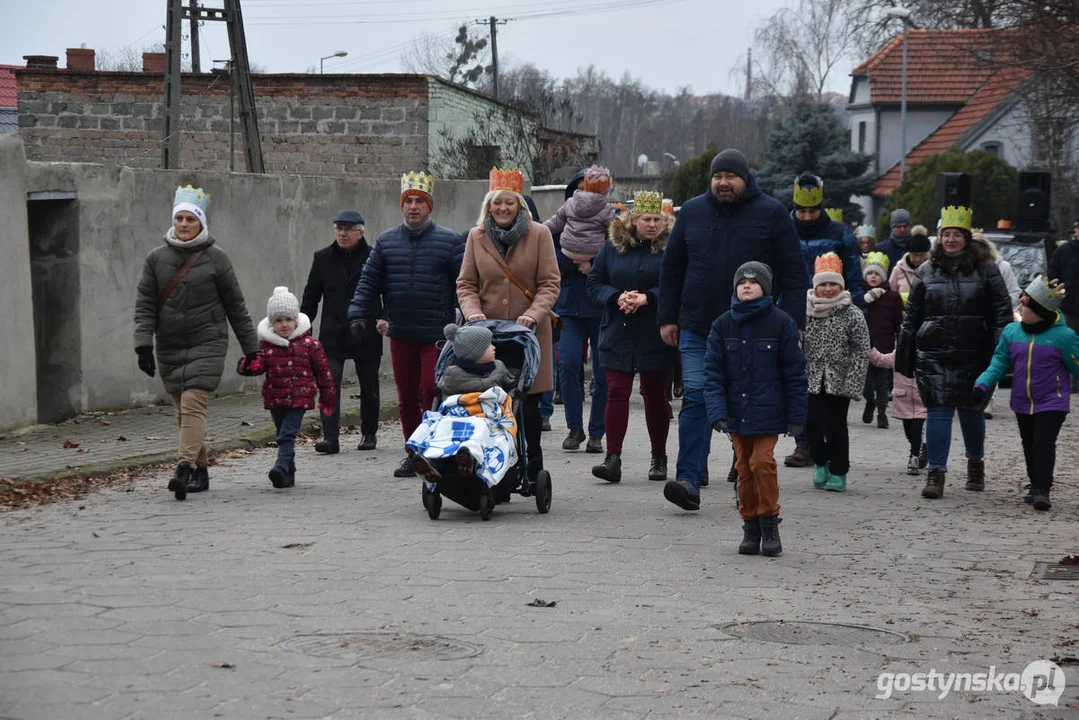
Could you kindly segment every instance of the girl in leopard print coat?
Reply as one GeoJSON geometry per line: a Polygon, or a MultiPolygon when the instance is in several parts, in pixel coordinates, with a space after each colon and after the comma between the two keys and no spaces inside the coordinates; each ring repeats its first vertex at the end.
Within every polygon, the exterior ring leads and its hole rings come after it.
{"type": "Polygon", "coordinates": [[[807,296],[807,320],[803,346],[807,366],[809,406],[807,429],[810,443],[810,454],[815,466],[813,482],[816,487],[841,492],[846,489],[846,476],[849,470],[849,435],[846,420],[850,402],[861,399],[869,363],[870,336],[863,312],[852,304],[850,293],[844,289],[843,266],[839,257],[832,252],[816,258],[813,285],[807,296]]]}

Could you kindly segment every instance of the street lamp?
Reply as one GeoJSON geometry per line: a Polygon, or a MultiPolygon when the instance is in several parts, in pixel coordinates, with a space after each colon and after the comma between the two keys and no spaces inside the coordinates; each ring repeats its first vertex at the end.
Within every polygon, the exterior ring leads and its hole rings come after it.
{"type": "Polygon", "coordinates": [[[680,161],[672,154],[668,152],[663,152],[663,156],[671,159],[675,167],[680,167],[680,161]]]}
{"type": "Polygon", "coordinates": [[[330,55],[320,58],[320,75],[324,72],[323,68],[323,64],[324,60],[336,57],[344,57],[348,55],[347,51],[340,50],[330,55]]]}
{"type": "Polygon", "coordinates": [[[907,83],[907,45],[910,23],[911,11],[903,7],[891,7],[886,10],[886,14],[889,18],[902,20],[903,25],[902,66],[901,93],[901,172],[900,183],[905,179],[907,147],[906,136],[907,83]]]}

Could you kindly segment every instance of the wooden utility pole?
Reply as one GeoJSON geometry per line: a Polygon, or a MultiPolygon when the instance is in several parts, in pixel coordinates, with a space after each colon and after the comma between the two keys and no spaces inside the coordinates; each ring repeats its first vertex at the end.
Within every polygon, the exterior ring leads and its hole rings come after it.
{"type": "Polygon", "coordinates": [[[497,41],[497,18],[492,15],[489,19],[491,43],[492,63],[493,92],[495,100],[499,100],[499,79],[498,64],[497,41]]]}
{"type": "Polygon", "coordinates": [[[180,70],[181,21],[190,18],[193,26],[201,20],[226,21],[231,53],[230,62],[230,81],[234,86],[239,103],[239,112],[247,172],[265,173],[258,126],[254,94],[239,0],[224,0],[224,8],[210,8],[198,5],[196,0],[189,0],[189,5],[184,7],[182,0],[167,0],[165,109],[164,138],[164,169],[179,168],[180,70]]]}
{"type": "Polygon", "coordinates": [[[189,0],[190,26],[190,40],[192,71],[194,73],[201,73],[199,33],[199,20],[197,16],[197,0],[189,0]]]}

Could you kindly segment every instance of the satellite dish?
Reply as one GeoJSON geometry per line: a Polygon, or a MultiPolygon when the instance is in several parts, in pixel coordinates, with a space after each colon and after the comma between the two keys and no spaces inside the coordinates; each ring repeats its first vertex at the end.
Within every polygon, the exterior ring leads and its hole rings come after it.
{"type": "Polygon", "coordinates": [[[637,164],[639,168],[643,168],[645,164],[650,160],[647,155],[642,153],[637,159],[637,164]]]}

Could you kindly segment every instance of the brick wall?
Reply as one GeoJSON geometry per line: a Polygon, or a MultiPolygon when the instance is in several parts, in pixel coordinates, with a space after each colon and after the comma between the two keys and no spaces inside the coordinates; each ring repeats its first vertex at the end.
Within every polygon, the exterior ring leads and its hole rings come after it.
{"type": "MultiPolygon", "coordinates": [[[[428,80],[422,75],[260,75],[253,79],[266,172],[378,177],[393,176],[426,166],[428,151],[428,80]]],[[[40,161],[91,162],[147,168],[160,168],[163,124],[163,76],[155,73],[90,72],[18,69],[19,124],[28,159],[40,161]]],[[[185,75],[182,80],[180,165],[183,169],[227,170],[229,165],[229,85],[227,76],[185,75]]],[[[246,170],[237,117],[236,170],[246,170]]]]}

